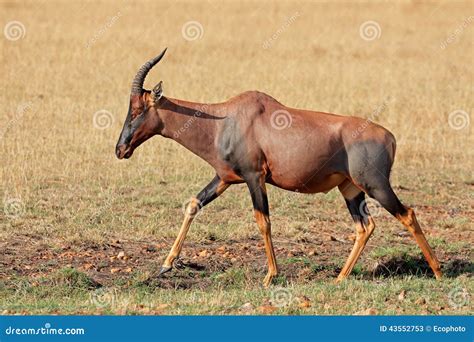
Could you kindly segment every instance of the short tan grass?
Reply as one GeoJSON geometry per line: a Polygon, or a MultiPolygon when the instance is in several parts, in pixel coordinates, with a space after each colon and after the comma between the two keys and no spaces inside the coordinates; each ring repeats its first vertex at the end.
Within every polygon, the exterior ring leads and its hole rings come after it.
{"type": "MultiPolygon", "coordinates": [[[[474,20],[463,25],[473,14],[473,2],[431,2],[409,1],[395,2],[205,1],[198,2],[168,1],[127,2],[123,1],[22,1],[0,0],[0,21],[2,26],[13,20],[21,21],[26,29],[25,37],[17,41],[0,38],[1,61],[0,130],[0,200],[20,199],[25,211],[13,219],[0,210],[0,238],[5,239],[24,234],[40,234],[45,242],[56,245],[65,240],[72,242],[103,242],[113,238],[150,240],[174,236],[181,220],[183,203],[202,188],[213,176],[212,169],[176,143],[157,137],[140,146],[130,161],[118,161],[114,154],[114,147],[127,111],[131,79],[140,65],[167,46],[168,54],[149,75],[145,84],[148,89],[163,79],[165,95],[200,102],[219,102],[246,90],[259,90],[269,94],[288,106],[367,117],[386,102],[376,121],[391,130],[399,141],[392,183],[411,189],[401,197],[408,204],[437,206],[445,210],[455,207],[469,215],[452,219],[426,215],[419,211],[421,221],[446,236],[454,232],[472,230],[473,135],[472,123],[457,131],[448,124],[448,114],[459,109],[471,115],[474,107],[472,61],[474,20]],[[363,40],[359,33],[360,24],[375,20],[381,27],[380,37],[372,41],[363,40]],[[183,24],[197,20],[203,27],[202,38],[188,42],[182,35],[183,24]],[[94,112],[108,110],[114,118],[111,126],[103,130],[93,127],[94,112]],[[456,39],[443,49],[441,45],[454,33],[456,39]],[[264,41],[276,36],[267,49],[263,47],[264,41]],[[26,105],[24,116],[18,115],[18,108],[26,105]]],[[[339,229],[344,236],[352,233],[352,226],[343,201],[337,192],[314,196],[304,196],[270,188],[270,195],[274,231],[277,238],[293,239],[309,234],[324,234],[327,229],[339,229]]],[[[258,236],[246,188],[232,187],[223,197],[205,209],[191,229],[189,240],[206,240],[210,234],[222,240],[258,236]]],[[[380,237],[402,229],[397,222],[383,213],[377,220],[384,227],[375,233],[380,237]]]]}

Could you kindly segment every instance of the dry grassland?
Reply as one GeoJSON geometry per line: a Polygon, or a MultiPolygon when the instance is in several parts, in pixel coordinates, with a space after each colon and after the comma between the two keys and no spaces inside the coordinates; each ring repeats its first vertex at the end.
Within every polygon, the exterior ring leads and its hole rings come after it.
{"type": "Polygon", "coordinates": [[[1,40],[0,144],[0,307],[7,313],[94,313],[269,313],[344,314],[363,313],[466,313],[472,310],[472,257],[474,205],[473,148],[473,59],[474,5],[472,1],[403,2],[219,1],[0,1],[0,22],[4,31],[1,40]],[[128,106],[131,79],[141,64],[168,46],[167,56],[151,71],[144,86],[150,88],[163,79],[165,95],[197,102],[219,102],[246,90],[263,90],[288,106],[373,118],[396,135],[399,147],[391,181],[402,200],[417,209],[419,220],[442,262],[447,278],[435,283],[417,247],[399,223],[384,212],[376,210],[376,231],[350,280],[338,286],[331,283],[351,249],[353,224],[338,191],[308,197],[269,187],[273,228],[282,274],[273,289],[263,290],[259,284],[265,273],[265,258],[246,187],[236,186],[203,210],[192,226],[182,258],[188,267],[174,271],[154,287],[142,287],[139,280],[162,263],[181,222],[184,203],[211,179],[214,171],[204,162],[174,142],[155,137],[140,147],[129,161],[116,160],[114,149],[128,106]],[[288,301],[277,306],[274,292],[282,290],[288,301]]]}

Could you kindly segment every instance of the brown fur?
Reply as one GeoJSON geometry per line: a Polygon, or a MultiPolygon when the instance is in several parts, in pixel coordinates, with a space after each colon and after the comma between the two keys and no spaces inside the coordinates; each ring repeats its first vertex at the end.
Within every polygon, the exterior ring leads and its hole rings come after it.
{"type": "MultiPolygon", "coordinates": [[[[116,150],[118,158],[129,158],[139,145],[154,135],[160,135],[174,140],[210,164],[216,170],[216,176],[197,196],[188,206],[183,224],[176,240],[160,271],[160,275],[171,270],[173,261],[179,256],[187,233],[196,211],[222,194],[232,184],[246,182],[251,195],[257,224],[264,240],[268,264],[268,272],[263,285],[268,286],[278,271],[271,235],[271,227],[266,189],[266,183],[288,190],[308,193],[327,192],[338,185],[355,222],[357,237],[353,248],[337,280],[341,280],[349,275],[376,226],[365,205],[365,193],[379,201],[389,212],[400,220],[412,233],[437,277],[441,276],[439,263],[421,231],[412,209],[404,207],[393,192],[388,179],[395,156],[396,144],[394,136],[385,128],[364,119],[286,107],[268,95],[255,91],[248,91],[219,104],[201,104],[161,96],[161,82],[156,88],[160,98],[145,90],[139,95],[132,92],[129,111],[116,150]]],[[[136,78],[143,84],[144,75],[139,73],[136,78]]]]}

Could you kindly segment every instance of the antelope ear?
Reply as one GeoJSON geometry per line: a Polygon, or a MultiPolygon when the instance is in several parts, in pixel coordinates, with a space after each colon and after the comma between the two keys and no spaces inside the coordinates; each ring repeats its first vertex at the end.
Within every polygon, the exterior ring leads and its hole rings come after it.
{"type": "Polygon", "coordinates": [[[153,88],[152,93],[152,97],[154,102],[158,101],[162,96],[163,91],[162,86],[162,81],[161,81],[153,88]]]}

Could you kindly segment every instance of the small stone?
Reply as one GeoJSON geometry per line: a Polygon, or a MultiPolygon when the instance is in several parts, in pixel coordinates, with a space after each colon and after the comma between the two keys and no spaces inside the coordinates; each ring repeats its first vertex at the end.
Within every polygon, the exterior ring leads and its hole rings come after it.
{"type": "Polygon", "coordinates": [[[415,304],[419,305],[423,305],[426,304],[426,300],[422,297],[418,298],[415,302],[415,304]]]}
{"type": "Polygon", "coordinates": [[[375,315],[379,312],[374,308],[367,308],[369,309],[361,310],[359,311],[354,314],[355,315],[375,315]]]}
{"type": "Polygon", "coordinates": [[[202,250],[204,251],[199,252],[198,256],[201,257],[207,257],[209,254],[210,253],[206,250],[202,250]]]}
{"type": "Polygon", "coordinates": [[[270,314],[277,310],[278,308],[274,306],[270,305],[263,305],[258,308],[259,312],[263,314],[270,314]]]}
{"type": "Polygon", "coordinates": [[[252,311],[254,308],[254,306],[249,302],[244,304],[240,307],[240,311],[247,312],[252,311]]]}
{"type": "Polygon", "coordinates": [[[311,307],[311,302],[309,298],[305,296],[302,296],[298,297],[299,302],[298,306],[301,308],[307,308],[311,307]]]}

